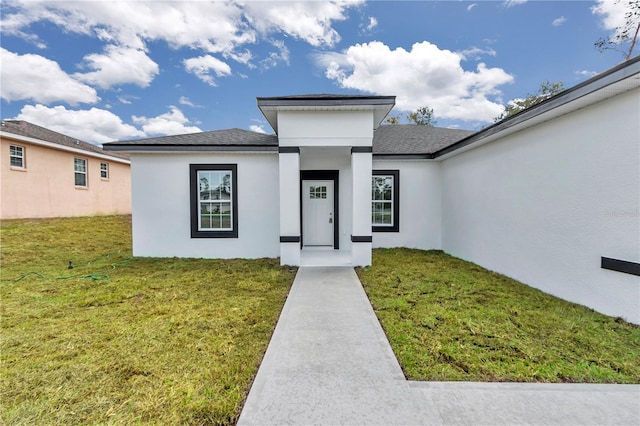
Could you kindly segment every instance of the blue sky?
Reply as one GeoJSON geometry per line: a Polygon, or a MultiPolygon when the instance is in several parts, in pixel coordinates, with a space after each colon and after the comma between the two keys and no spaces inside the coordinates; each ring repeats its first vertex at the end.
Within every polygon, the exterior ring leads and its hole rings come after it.
{"type": "Polygon", "coordinates": [[[2,118],[25,120],[92,143],[231,128],[273,132],[257,108],[255,97],[323,93],[397,95],[396,114],[425,106],[433,107],[438,126],[477,130],[491,123],[508,101],[535,92],[545,80],[572,86],[623,61],[620,51],[599,52],[593,45],[598,38],[610,38],[623,22],[626,1],[387,1],[268,1],[222,2],[194,1],[175,2],[113,1],[2,1],[1,78],[2,118]]]}

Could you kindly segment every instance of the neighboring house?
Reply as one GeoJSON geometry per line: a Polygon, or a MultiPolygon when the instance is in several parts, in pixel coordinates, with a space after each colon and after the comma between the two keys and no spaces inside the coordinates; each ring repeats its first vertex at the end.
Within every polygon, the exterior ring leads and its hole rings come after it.
{"type": "Polygon", "coordinates": [[[76,216],[115,214],[131,214],[130,162],[128,156],[111,152],[106,152],[98,147],[24,121],[10,120],[2,120],[0,127],[0,156],[1,184],[0,219],[76,216]]]}
{"type": "Polygon", "coordinates": [[[224,258],[280,257],[282,265],[370,265],[372,247],[409,247],[441,250],[517,279],[552,294],[640,324],[640,58],[614,68],[514,116],[476,132],[407,125],[379,126],[394,104],[395,97],[320,95],[257,98],[257,105],[277,135],[266,135],[235,129],[105,144],[105,149],[130,152],[132,164],[134,255],[224,258]]]}

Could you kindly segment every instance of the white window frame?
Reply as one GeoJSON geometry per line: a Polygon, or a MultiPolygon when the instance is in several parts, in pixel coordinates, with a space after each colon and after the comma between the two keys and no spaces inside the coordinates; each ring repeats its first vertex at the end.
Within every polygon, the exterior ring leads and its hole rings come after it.
{"type": "Polygon", "coordinates": [[[74,182],[75,186],[80,188],[84,188],[88,187],[88,163],[87,159],[76,157],[74,157],[74,182]],[[77,184],[77,176],[84,176],[84,184],[77,184]],[[84,170],[79,170],[77,166],[81,161],[84,166],[84,170]]]}
{"type": "Polygon", "coordinates": [[[101,179],[106,180],[110,179],[109,178],[109,163],[103,162],[101,162],[100,165],[100,175],[101,179]]]}
{"type": "Polygon", "coordinates": [[[10,145],[9,147],[10,167],[22,169],[26,168],[25,165],[25,150],[24,146],[16,145],[10,145]],[[19,159],[20,165],[13,164],[14,159],[19,159]],[[20,152],[19,156],[17,153],[18,149],[20,152]]]}
{"type": "MultiPolygon", "coordinates": [[[[238,238],[238,210],[237,187],[237,164],[190,164],[191,216],[191,234],[192,238],[238,238]],[[205,173],[212,173],[229,174],[228,189],[224,192],[229,195],[229,199],[213,198],[202,199],[203,191],[201,185],[201,179],[205,173]],[[202,217],[203,207],[208,205],[213,206],[217,204],[223,204],[228,206],[229,216],[229,227],[222,228],[204,227],[202,223],[202,217]]],[[[219,181],[211,183],[219,187],[223,183],[219,181]]],[[[208,192],[210,197],[216,192],[208,192]]],[[[220,215],[219,220],[225,220],[220,215]]]]}
{"type": "MultiPolygon", "coordinates": [[[[229,186],[224,193],[228,193],[229,197],[228,199],[218,198],[201,198],[204,192],[200,186],[198,204],[198,231],[231,231],[234,225],[233,220],[232,189],[233,185],[232,180],[232,170],[199,170],[197,173],[197,178],[199,183],[207,175],[217,175],[218,178],[228,175],[229,179],[229,186]],[[213,205],[217,205],[226,206],[221,211],[228,211],[229,221],[229,226],[225,227],[222,226],[223,219],[222,218],[223,214],[221,213],[215,214],[219,216],[220,226],[204,226],[202,222],[203,211],[205,210],[211,212],[213,205]]],[[[211,183],[217,188],[222,188],[222,182],[218,181],[211,183]]],[[[211,219],[213,221],[213,215],[211,219]]]]}

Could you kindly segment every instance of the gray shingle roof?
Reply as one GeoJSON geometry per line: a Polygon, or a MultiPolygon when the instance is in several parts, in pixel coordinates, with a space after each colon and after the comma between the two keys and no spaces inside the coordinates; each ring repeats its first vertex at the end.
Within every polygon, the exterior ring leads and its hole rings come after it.
{"type": "Polygon", "coordinates": [[[380,126],[374,131],[373,148],[373,154],[384,155],[417,155],[432,154],[474,133],[473,131],[443,128],[410,124],[403,125],[386,125],[380,126]]]}
{"type": "Polygon", "coordinates": [[[127,146],[146,147],[185,147],[230,146],[269,146],[278,147],[278,141],[277,136],[264,134],[246,130],[234,128],[233,129],[209,131],[187,134],[140,139],[127,141],[111,142],[104,145],[107,149],[112,149],[117,146],[126,149],[127,146]]]}
{"type": "Polygon", "coordinates": [[[45,128],[26,121],[18,120],[3,120],[0,129],[5,132],[40,140],[87,151],[129,160],[129,155],[113,152],[107,152],[95,145],[77,139],[45,128]]]}
{"type": "MultiPolygon", "coordinates": [[[[274,151],[278,146],[278,139],[276,135],[269,135],[235,128],[235,129],[221,130],[134,140],[118,142],[111,142],[104,145],[107,150],[118,149],[134,151],[163,150],[171,151],[180,150],[195,150],[199,151],[218,150],[222,148],[237,148],[266,147],[274,151]]],[[[473,133],[472,131],[432,127],[431,126],[409,125],[387,125],[378,127],[374,132],[373,147],[373,155],[428,155],[453,144],[473,133]]]]}

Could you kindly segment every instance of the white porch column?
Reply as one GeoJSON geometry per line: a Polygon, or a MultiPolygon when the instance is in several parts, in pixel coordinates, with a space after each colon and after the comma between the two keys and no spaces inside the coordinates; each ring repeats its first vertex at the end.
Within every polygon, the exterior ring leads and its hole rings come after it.
{"type": "Polygon", "coordinates": [[[360,146],[352,148],[351,159],[353,188],[352,189],[352,233],[351,237],[352,245],[352,266],[366,266],[371,265],[372,257],[372,234],[371,211],[371,189],[372,167],[372,146],[360,146]]]}
{"type": "Polygon", "coordinates": [[[281,265],[300,266],[300,240],[301,236],[300,223],[300,151],[299,147],[279,147],[279,176],[280,228],[280,261],[281,265]]]}

